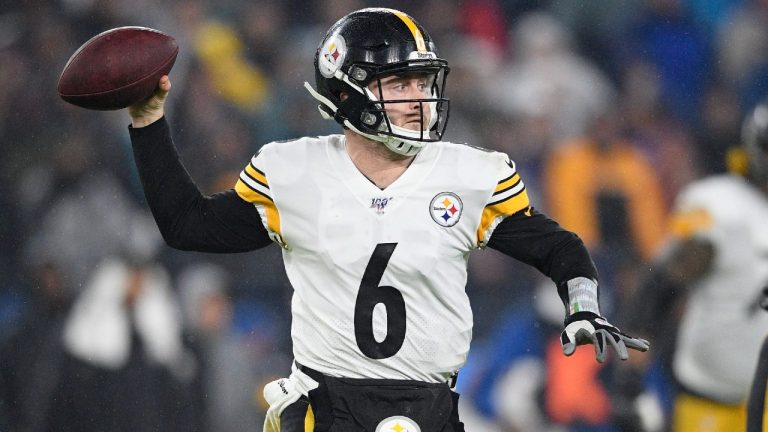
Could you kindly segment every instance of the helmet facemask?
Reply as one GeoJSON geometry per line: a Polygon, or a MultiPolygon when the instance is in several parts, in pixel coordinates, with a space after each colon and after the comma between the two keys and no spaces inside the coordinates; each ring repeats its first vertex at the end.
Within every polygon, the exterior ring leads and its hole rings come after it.
{"type": "Polygon", "coordinates": [[[365,97],[364,106],[360,113],[361,126],[360,131],[367,135],[376,135],[376,140],[383,143],[394,152],[408,155],[414,154],[428,142],[433,142],[441,140],[447,123],[449,103],[448,99],[441,97],[444,93],[446,74],[446,68],[439,66],[421,66],[407,65],[401,68],[379,72],[372,81],[377,85],[363,87],[365,97]],[[405,99],[385,99],[384,94],[384,85],[382,81],[392,76],[399,77],[422,77],[426,79],[426,86],[429,90],[422,97],[405,99]],[[390,114],[396,104],[418,104],[418,128],[407,128],[396,124],[390,114]]]}

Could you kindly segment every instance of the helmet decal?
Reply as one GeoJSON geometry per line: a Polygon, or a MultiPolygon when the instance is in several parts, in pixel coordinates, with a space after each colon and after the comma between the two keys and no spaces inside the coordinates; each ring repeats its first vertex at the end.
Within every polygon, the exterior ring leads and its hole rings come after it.
{"type": "Polygon", "coordinates": [[[346,44],[344,39],[341,35],[337,34],[329,38],[328,39],[321,48],[318,60],[318,68],[323,77],[330,78],[334,76],[344,62],[346,55],[346,44]]]}

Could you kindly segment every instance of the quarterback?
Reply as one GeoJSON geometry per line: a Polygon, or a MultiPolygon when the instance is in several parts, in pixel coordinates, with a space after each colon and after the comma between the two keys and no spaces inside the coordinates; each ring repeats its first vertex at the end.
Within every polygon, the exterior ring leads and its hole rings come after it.
{"type": "Polygon", "coordinates": [[[153,98],[128,108],[132,121],[130,133],[145,195],[167,244],[180,249],[214,252],[247,252],[274,243],[281,247],[286,271],[293,288],[291,333],[295,360],[290,376],[266,385],[264,393],[270,405],[264,431],[463,431],[451,382],[466,359],[474,322],[465,289],[468,255],[475,249],[488,246],[535,267],[554,280],[565,306],[564,353],[569,356],[580,344],[594,344],[598,360],[603,362],[609,345],[625,360],[628,348],[647,351],[648,342],[625,335],[599,315],[597,272],[581,240],[530,206],[525,185],[513,162],[505,154],[442,141],[450,104],[444,93],[449,68],[447,61],[438,56],[433,41],[423,27],[406,14],[393,9],[371,8],[348,13],[329,29],[315,55],[315,85],[304,85],[319,104],[320,114],[341,124],[343,133],[266,144],[246,165],[233,189],[203,197],[179,161],[162,107],[172,83],[164,76],[153,98]]]}

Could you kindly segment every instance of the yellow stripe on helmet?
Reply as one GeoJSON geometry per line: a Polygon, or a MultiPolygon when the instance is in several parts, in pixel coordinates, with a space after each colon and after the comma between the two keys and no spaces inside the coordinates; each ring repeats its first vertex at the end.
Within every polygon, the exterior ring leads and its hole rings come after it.
{"type": "Polygon", "coordinates": [[[416,43],[418,52],[423,53],[427,52],[426,44],[424,40],[423,36],[415,22],[407,15],[400,11],[393,9],[388,9],[398,17],[404,22],[411,32],[413,36],[416,43]]]}

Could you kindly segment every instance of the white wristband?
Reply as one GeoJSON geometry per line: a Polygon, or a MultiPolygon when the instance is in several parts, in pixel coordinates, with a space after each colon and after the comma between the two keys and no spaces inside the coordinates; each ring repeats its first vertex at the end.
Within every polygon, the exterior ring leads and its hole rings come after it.
{"type": "Polygon", "coordinates": [[[598,299],[597,284],[591,279],[583,277],[579,277],[567,281],[569,304],[569,316],[579,312],[588,311],[600,315],[598,299]]]}

